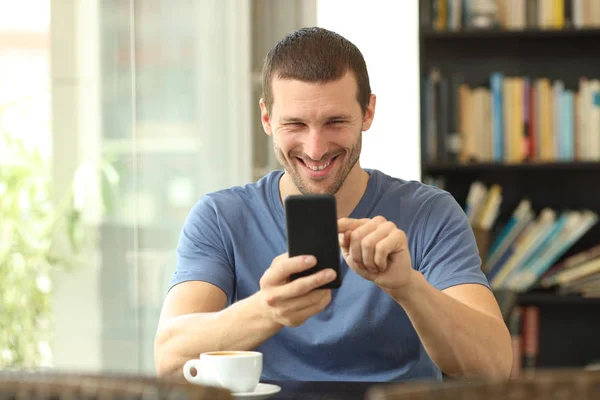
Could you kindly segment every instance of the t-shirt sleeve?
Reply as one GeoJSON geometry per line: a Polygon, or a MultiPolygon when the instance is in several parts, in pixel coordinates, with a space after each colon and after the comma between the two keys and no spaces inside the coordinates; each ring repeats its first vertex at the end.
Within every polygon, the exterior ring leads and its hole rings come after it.
{"type": "Polygon", "coordinates": [[[230,301],[233,294],[235,277],[233,264],[229,257],[219,224],[219,216],[212,200],[208,197],[204,197],[193,207],[185,221],[181,231],[177,248],[177,260],[176,269],[172,276],[170,288],[183,282],[190,281],[202,281],[210,283],[222,289],[230,301]]]}
{"type": "Polygon", "coordinates": [[[423,245],[420,263],[418,269],[425,277],[427,281],[439,290],[462,284],[480,284],[490,288],[489,283],[481,268],[481,261],[474,235],[467,216],[451,194],[444,192],[434,198],[425,221],[422,241],[423,245]]]}

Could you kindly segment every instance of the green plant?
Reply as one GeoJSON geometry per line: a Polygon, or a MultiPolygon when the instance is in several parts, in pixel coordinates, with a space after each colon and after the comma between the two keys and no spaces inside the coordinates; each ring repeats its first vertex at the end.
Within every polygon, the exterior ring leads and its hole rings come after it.
{"type": "MultiPolygon", "coordinates": [[[[0,130],[0,368],[32,368],[49,365],[50,359],[50,347],[52,331],[52,278],[54,270],[74,267],[80,263],[76,257],[86,244],[85,227],[82,218],[82,197],[89,188],[81,183],[98,181],[103,189],[96,192],[105,194],[118,183],[118,175],[108,163],[82,164],[74,176],[72,185],[59,202],[54,201],[50,169],[38,151],[30,149],[16,136],[0,130]]],[[[110,206],[106,195],[99,203],[110,206]]]]}

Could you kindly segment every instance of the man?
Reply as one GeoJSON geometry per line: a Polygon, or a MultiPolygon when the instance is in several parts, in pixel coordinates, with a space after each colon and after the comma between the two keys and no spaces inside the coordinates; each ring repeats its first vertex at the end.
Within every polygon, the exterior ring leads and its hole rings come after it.
{"type": "Polygon", "coordinates": [[[376,98],[371,94],[366,66],[360,51],[343,37],[320,28],[306,28],[286,36],[267,54],[263,72],[263,97],[260,102],[264,130],[273,140],[275,153],[284,170],[271,172],[256,183],[208,194],[195,205],[183,227],[178,248],[178,264],[161,315],[155,346],[158,375],[182,376],[182,364],[208,350],[254,349],[264,353],[263,380],[290,380],[393,381],[415,379],[440,379],[443,372],[450,376],[502,379],[509,377],[512,361],[510,336],[481,268],[477,248],[466,216],[450,194],[433,187],[392,178],[379,171],[360,168],[361,134],[369,129],[374,117],[376,98]],[[312,256],[287,257],[283,199],[292,194],[324,193],[335,194],[338,206],[340,244],[344,258],[340,290],[313,290],[335,278],[331,269],[290,282],[289,275],[312,267],[316,262],[312,256]]]}

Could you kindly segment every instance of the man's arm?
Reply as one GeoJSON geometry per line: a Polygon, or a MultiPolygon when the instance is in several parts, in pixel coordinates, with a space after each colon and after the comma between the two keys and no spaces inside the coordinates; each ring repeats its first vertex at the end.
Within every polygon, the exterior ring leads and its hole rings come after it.
{"type": "Polygon", "coordinates": [[[192,281],[184,282],[171,289],[164,303],[155,340],[155,359],[158,376],[169,376],[182,378],[182,367],[187,360],[198,357],[203,352],[223,350],[250,350],[256,347],[275,334],[285,326],[298,326],[310,317],[320,312],[329,304],[331,297],[331,290],[313,290],[335,279],[335,271],[329,269],[288,283],[289,276],[313,267],[316,263],[315,257],[305,257],[299,256],[290,258],[285,254],[276,258],[261,279],[259,292],[226,308],[227,298],[224,292],[216,286],[206,282],[192,281]]]}
{"type": "Polygon", "coordinates": [[[418,243],[415,258],[419,265],[414,268],[406,234],[393,223],[380,216],[361,220],[345,218],[338,221],[342,251],[349,266],[361,276],[375,283],[399,303],[406,311],[430,357],[447,375],[457,377],[504,379],[510,376],[512,361],[512,349],[509,331],[503,320],[496,301],[481,270],[477,246],[466,216],[450,194],[437,197],[437,201],[429,203],[430,208],[424,207],[423,235],[410,238],[418,243]]]}
{"type": "Polygon", "coordinates": [[[257,346],[275,333],[280,329],[260,311],[256,304],[256,298],[251,297],[225,308],[227,301],[225,293],[217,287],[209,283],[196,281],[188,281],[175,286],[169,293],[164,303],[160,318],[155,341],[155,359],[158,376],[173,376],[182,377],[182,365],[190,359],[197,358],[201,352],[221,350],[249,350],[257,346]],[[241,325],[245,329],[238,329],[241,325]]]}
{"type": "Polygon", "coordinates": [[[454,286],[440,291],[428,283],[421,273],[414,271],[413,282],[397,293],[389,293],[406,312],[419,336],[428,354],[440,369],[449,376],[458,377],[476,377],[488,379],[508,379],[512,365],[512,351],[510,335],[494,297],[488,288],[478,284],[467,284],[454,286]]]}

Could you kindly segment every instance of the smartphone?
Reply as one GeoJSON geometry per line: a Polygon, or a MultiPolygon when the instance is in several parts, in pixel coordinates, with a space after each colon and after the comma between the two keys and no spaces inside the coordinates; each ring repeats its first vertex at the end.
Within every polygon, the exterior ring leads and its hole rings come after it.
{"type": "Polygon", "coordinates": [[[330,268],[336,271],[336,279],[320,288],[338,289],[341,285],[340,268],[341,258],[338,234],[336,200],[333,195],[317,195],[293,195],[285,198],[285,207],[288,253],[290,257],[301,255],[312,255],[316,257],[317,263],[313,268],[291,276],[291,280],[310,275],[320,270],[330,268]]]}

